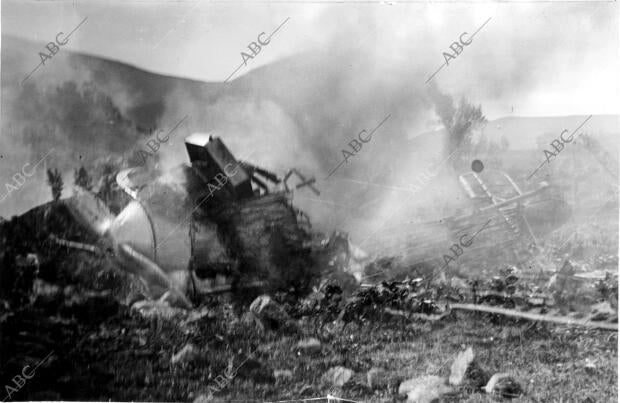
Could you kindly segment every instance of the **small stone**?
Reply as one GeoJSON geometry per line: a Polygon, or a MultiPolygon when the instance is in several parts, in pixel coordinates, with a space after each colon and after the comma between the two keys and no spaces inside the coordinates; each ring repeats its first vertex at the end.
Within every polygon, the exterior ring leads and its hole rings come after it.
{"type": "Polygon", "coordinates": [[[336,366],[338,367],[333,367],[329,369],[325,375],[326,380],[334,386],[341,387],[345,384],[350,380],[354,373],[353,371],[347,368],[340,366],[336,366]]]}
{"type": "Polygon", "coordinates": [[[249,309],[253,316],[254,316],[257,323],[263,330],[278,330],[287,327],[287,325],[291,323],[290,319],[284,308],[271,299],[271,297],[267,295],[261,295],[252,302],[249,309]]]}
{"type": "Polygon", "coordinates": [[[199,394],[193,401],[193,403],[204,403],[208,402],[213,401],[213,399],[212,395],[202,393],[204,394],[199,394]]]}
{"type": "Polygon", "coordinates": [[[407,395],[407,402],[424,403],[430,403],[453,390],[446,382],[446,379],[436,376],[422,376],[424,377],[415,378],[402,382],[399,387],[398,394],[401,395],[407,395]]]}
{"type": "Polygon", "coordinates": [[[183,317],[184,311],[178,308],[171,307],[168,303],[163,301],[143,300],[135,302],[131,307],[131,310],[137,312],[146,319],[159,318],[169,320],[176,317],[183,317]]]}
{"type": "Polygon", "coordinates": [[[451,371],[449,379],[449,384],[455,386],[463,387],[474,391],[479,391],[481,387],[485,386],[489,379],[488,373],[482,369],[476,360],[472,349],[470,346],[468,349],[457,355],[451,367],[451,371]]]}
{"type": "Polygon", "coordinates": [[[484,388],[487,393],[501,396],[505,398],[514,398],[520,396],[522,393],[522,389],[519,383],[507,373],[495,373],[491,378],[484,388]]]}
{"type": "Polygon", "coordinates": [[[170,362],[174,365],[181,363],[187,363],[193,361],[198,355],[198,350],[193,344],[189,343],[183,347],[180,351],[173,355],[170,362]]]}
{"type": "Polygon", "coordinates": [[[389,377],[387,372],[381,368],[373,367],[368,371],[367,376],[367,385],[372,389],[378,389],[383,388],[389,385],[389,377]]]}
{"type": "Polygon", "coordinates": [[[296,344],[295,349],[298,353],[312,354],[317,353],[321,351],[321,345],[320,341],[315,338],[307,338],[302,340],[301,340],[296,344]]]}
{"type": "Polygon", "coordinates": [[[274,370],[274,374],[273,374],[276,381],[281,380],[291,380],[293,376],[293,374],[291,370],[274,370]]]}
{"type": "Polygon", "coordinates": [[[449,379],[449,384],[455,386],[461,385],[465,379],[467,369],[474,359],[473,349],[470,347],[463,352],[459,353],[452,364],[449,379]]]}

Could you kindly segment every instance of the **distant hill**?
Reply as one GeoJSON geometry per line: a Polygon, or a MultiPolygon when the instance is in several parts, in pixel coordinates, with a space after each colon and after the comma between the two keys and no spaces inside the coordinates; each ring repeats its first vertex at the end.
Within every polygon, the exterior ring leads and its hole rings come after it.
{"type": "MultiPolygon", "coordinates": [[[[27,79],[24,84],[33,83],[42,87],[57,85],[68,80],[78,83],[91,81],[113,96],[128,118],[132,119],[136,124],[145,126],[157,124],[165,109],[166,100],[172,90],[177,90],[206,97],[210,94],[214,96],[218,94],[217,88],[222,86],[218,83],[207,83],[199,81],[166,76],[142,70],[120,62],[61,49],[53,58],[49,60],[27,79]]],[[[44,51],[43,45],[6,35],[2,35],[2,90],[10,93],[19,89],[22,82],[40,61],[39,52],[44,51]]],[[[10,99],[3,99],[3,103],[9,103],[10,99]]]]}
{"type": "MultiPolygon", "coordinates": [[[[40,62],[38,55],[44,45],[2,35],[2,133],[0,147],[5,150],[0,157],[0,191],[25,162],[35,162],[53,148],[54,152],[23,187],[0,204],[0,216],[22,212],[51,198],[43,173],[46,167],[58,167],[65,175],[66,192],[70,191],[73,169],[81,165],[91,169],[107,159],[121,158],[125,161],[146,143],[152,130],[160,129],[167,132],[185,116],[186,120],[154,156],[164,168],[188,161],[182,139],[192,132],[211,132],[221,137],[237,158],[247,160],[282,174],[289,168],[296,167],[309,176],[315,176],[321,193],[318,197],[305,190],[297,193],[296,201],[320,225],[343,226],[360,215],[371,215],[379,220],[392,214],[397,204],[405,202],[403,187],[410,186],[416,176],[433,161],[445,158],[445,132],[428,130],[426,123],[436,119],[422,76],[427,72],[414,70],[392,71],[389,66],[369,62],[363,52],[328,49],[296,55],[253,70],[227,83],[204,82],[152,73],[113,60],[62,50],[37,71],[20,87],[21,80],[40,62]],[[343,150],[351,150],[350,142],[363,130],[371,131],[385,118],[389,118],[358,154],[326,181],[327,174],[343,160],[343,150]]],[[[560,133],[562,129],[576,127],[584,117],[510,117],[489,122],[484,132],[488,137],[505,136],[514,149],[536,149],[536,137],[544,132],[560,133]]],[[[617,140],[618,118],[613,116],[594,116],[585,128],[617,140]]],[[[412,203],[425,203],[419,194],[412,203]]]]}
{"type": "MultiPolygon", "coordinates": [[[[288,168],[296,167],[321,179],[342,160],[342,152],[362,129],[370,130],[389,114],[391,119],[375,137],[371,147],[343,172],[354,177],[369,178],[381,173],[387,165],[399,159],[405,166],[411,163],[410,154],[421,154],[419,149],[403,149],[412,126],[430,113],[430,106],[423,93],[415,90],[420,78],[409,74],[403,77],[403,85],[386,85],[380,75],[371,80],[366,71],[369,67],[362,55],[344,52],[335,54],[308,53],[285,59],[252,71],[228,83],[208,83],[150,73],[119,62],[62,50],[31,76],[22,87],[20,83],[39,62],[38,53],[44,46],[8,36],[2,36],[2,148],[12,151],[0,159],[5,183],[25,161],[37,161],[51,149],[55,150],[45,165],[59,168],[69,176],[64,183],[71,183],[70,172],[79,165],[92,165],[98,160],[120,156],[126,157],[144,144],[151,129],[169,130],[184,116],[188,117],[173,139],[158,152],[156,157],[165,166],[188,161],[181,139],[193,131],[211,132],[222,137],[235,155],[282,173],[288,168]],[[364,71],[350,71],[351,64],[360,66],[364,71]]],[[[12,214],[49,199],[41,170],[36,185],[26,184],[19,194],[0,204],[0,214],[12,214]]],[[[321,184],[323,189],[346,190],[336,182],[321,184]]],[[[417,164],[426,157],[415,158],[417,164]]]]}

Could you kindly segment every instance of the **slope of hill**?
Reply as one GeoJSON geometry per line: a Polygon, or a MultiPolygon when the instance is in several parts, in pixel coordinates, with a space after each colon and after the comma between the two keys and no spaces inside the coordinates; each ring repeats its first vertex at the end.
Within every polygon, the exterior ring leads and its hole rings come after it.
{"type": "MultiPolygon", "coordinates": [[[[181,138],[195,131],[212,132],[221,137],[236,156],[280,173],[294,166],[315,177],[322,196],[300,192],[296,198],[298,205],[309,213],[319,228],[347,227],[362,216],[372,216],[380,223],[393,216],[395,210],[411,215],[415,204],[428,203],[429,198],[419,193],[414,200],[406,201],[407,189],[431,163],[446,158],[445,135],[442,131],[429,132],[426,123],[434,119],[433,105],[420,78],[425,76],[415,68],[396,71],[386,62],[368,64],[365,53],[330,49],[300,54],[254,70],[228,83],[208,83],[150,73],[119,62],[62,50],[37,71],[21,88],[19,83],[37,64],[41,46],[16,38],[2,36],[2,148],[11,151],[0,158],[1,185],[10,182],[13,173],[19,171],[25,162],[33,163],[53,149],[53,153],[20,190],[0,203],[0,215],[17,214],[49,199],[49,190],[45,184],[44,167],[58,167],[65,175],[65,184],[70,183],[72,170],[81,164],[90,169],[115,158],[128,158],[145,144],[152,130],[169,131],[186,115],[184,122],[154,156],[164,168],[188,161],[181,138]],[[324,179],[343,159],[343,151],[351,151],[350,143],[362,129],[370,131],[386,118],[386,122],[363,148],[329,180],[324,179]]],[[[514,147],[534,148],[536,137],[543,132],[558,133],[564,128],[576,127],[582,116],[543,118],[502,118],[488,124],[484,132],[491,138],[503,134],[514,147]]],[[[618,134],[618,120],[612,116],[594,116],[587,128],[605,133],[618,134]]],[[[454,183],[436,179],[430,187],[440,189],[444,198],[455,197],[454,183]]],[[[398,214],[393,219],[413,219],[398,214]]]]}
{"type": "MultiPolygon", "coordinates": [[[[142,70],[120,62],[61,49],[57,54],[28,77],[29,73],[35,68],[40,61],[39,52],[45,51],[42,44],[37,44],[15,37],[2,35],[2,90],[10,95],[19,90],[22,84],[33,83],[40,87],[59,85],[67,81],[73,81],[79,84],[90,81],[112,96],[116,104],[123,110],[124,114],[138,125],[151,126],[156,124],[164,111],[166,98],[173,89],[182,88],[186,91],[198,94],[207,94],[212,93],[217,84],[166,76],[142,70]]],[[[2,101],[9,105],[10,98],[2,101]]]]}
{"type": "MultiPolygon", "coordinates": [[[[184,116],[188,117],[180,131],[179,139],[194,131],[211,131],[221,136],[236,155],[280,172],[294,166],[318,177],[325,175],[342,157],[342,150],[364,128],[370,130],[387,115],[391,116],[389,124],[373,144],[372,149],[347,169],[351,176],[368,177],[384,170],[386,164],[410,165],[409,159],[381,158],[402,153],[402,145],[420,116],[430,113],[428,101],[414,91],[417,77],[407,77],[404,85],[387,85],[379,75],[371,80],[360,80],[368,68],[361,55],[315,53],[299,55],[251,72],[229,83],[205,83],[153,74],[116,62],[61,50],[20,87],[19,83],[38,62],[39,46],[15,38],[3,37],[2,80],[2,141],[4,148],[14,151],[2,161],[5,182],[26,161],[36,161],[54,147],[54,156],[45,164],[58,167],[67,174],[79,164],[91,164],[98,159],[131,154],[153,128],[170,129],[184,116]],[[352,71],[346,67],[352,63],[360,66],[352,71]],[[85,86],[92,90],[87,95],[85,86]]],[[[37,180],[33,179],[20,190],[18,201],[0,205],[0,214],[19,212],[48,199],[41,170],[37,180]]],[[[187,161],[182,142],[174,139],[156,154],[163,165],[172,165],[187,161]]],[[[344,189],[333,182],[323,184],[324,188],[344,189]]]]}

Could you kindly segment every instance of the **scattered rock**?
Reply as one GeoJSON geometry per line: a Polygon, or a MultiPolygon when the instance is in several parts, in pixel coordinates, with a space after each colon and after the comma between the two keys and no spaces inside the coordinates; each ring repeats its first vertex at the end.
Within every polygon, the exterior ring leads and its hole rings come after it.
{"type": "Polygon", "coordinates": [[[293,376],[293,374],[291,370],[274,370],[274,374],[273,374],[276,381],[281,380],[291,380],[293,376]]]}
{"type": "Polygon", "coordinates": [[[522,393],[522,389],[519,383],[507,373],[495,373],[491,378],[484,388],[487,394],[492,394],[497,395],[506,398],[514,398],[520,396],[522,393]]]}
{"type": "Polygon", "coordinates": [[[368,371],[367,376],[367,385],[372,389],[378,389],[383,388],[389,385],[389,377],[387,372],[381,368],[373,367],[368,371]]]}
{"type": "Polygon", "coordinates": [[[203,394],[199,394],[193,401],[193,403],[203,403],[210,402],[214,400],[212,394],[207,394],[201,393],[203,394]]]}
{"type": "Polygon", "coordinates": [[[451,371],[449,379],[449,384],[455,386],[467,387],[472,390],[479,391],[481,387],[485,386],[489,379],[488,373],[482,369],[476,360],[471,346],[468,349],[457,355],[451,367],[451,371]]]}
{"type": "Polygon", "coordinates": [[[178,308],[174,308],[170,306],[167,302],[161,301],[146,300],[142,300],[134,303],[131,307],[131,310],[139,312],[143,317],[148,318],[156,318],[171,319],[177,316],[184,314],[184,311],[178,308]]]}
{"type": "Polygon", "coordinates": [[[276,331],[284,327],[290,323],[290,319],[284,308],[271,299],[268,295],[261,295],[254,300],[250,306],[250,311],[253,315],[258,325],[263,329],[276,331]]]}
{"type": "Polygon", "coordinates": [[[402,394],[407,395],[407,401],[414,403],[430,403],[439,398],[443,395],[451,392],[452,388],[446,383],[446,379],[438,376],[422,376],[424,377],[415,378],[402,382],[399,387],[398,394],[402,394]]]}
{"type": "Polygon", "coordinates": [[[458,386],[462,384],[465,380],[466,373],[468,368],[473,361],[474,357],[473,349],[470,347],[463,352],[459,353],[452,364],[450,372],[449,380],[449,384],[454,386],[458,386]]]}
{"type": "Polygon", "coordinates": [[[171,361],[172,365],[188,363],[192,361],[198,357],[198,350],[193,344],[189,343],[184,346],[181,350],[172,356],[171,361]]]}
{"type": "Polygon", "coordinates": [[[326,380],[334,386],[341,387],[349,381],[352,377],[354,373],[353,371],[347,368],[340,366],[336,366],[338,367],[333,367],[329,369],[325,375],[326,380]]]}
{"type": "Polygon", "coordinates": [[[308,338],[300,340],[296,345],[295,349],[298,353],[311,354],[317,353],[321,351],[321,345],[320,341],[315,338],[308,338]]]}

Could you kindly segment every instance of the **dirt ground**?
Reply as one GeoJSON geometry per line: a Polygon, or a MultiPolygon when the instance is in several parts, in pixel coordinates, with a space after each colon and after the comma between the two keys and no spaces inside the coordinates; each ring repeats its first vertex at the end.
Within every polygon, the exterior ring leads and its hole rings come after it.
{"type": "MultiPolygon", "coordinates": [[[[127,275],[91,261],[84,252],[68,253],[60,251],[54,267],[42,265],[38,276],[58,288],[51,291],[39,290],[36,300],[15,297],[10,308],[5,300],[0,300],[0,377],[7,401],[33,400],[130,401],[203,401],[213,390],[212,401],[252,401],[257,402],[327,398],[328,394],[353,401],[399,402],[406,397],[397,393],[401,381],[425,375],[448,376],[451,364],[459,352],[472,346],[478,365],[489,375],[503,371],[513,376],[526,393],[514,402],[616,402],[618,397],[618,340],[615,332],[517,320],[492,315],[453,311],[441,320],[407,319],[398,315],[382,314],[372,319],[357,317],[347,324],[327,310],[295,317],[293,327],[275,330],[261,329],[248,312],[253,296],[224,296],[206,301],[193,312],[170,311],[170,317],[147,316],[131,308],[131,300],[139,300],[139,291],[129,286],[127,275]],[[335,388],[326,373],[337,365],[353,370],[353,376],[343,387],[335,388]],[[172,357],[190,343],[196,349],[190,358],[173,365],[172,357]],[[368,372],[375,367],[384,374],[384,382],[371,388],[368,384],[368,372]],[[321,344],[316,350],[299,350],[297,342],[315,337],[321,344]],[[217,382],[230,373],[230,368],[237,369],[223,387],[217,382]]],[[[617,267],[617,256],[611,247],[599,248],[596,253],[585,253],[580,259],[594,268],[617,267]]],[[[442,398],[446,402],[489,402],[499,400],[478,390],[460,388],[442,398]]],[[[601,229],[593,227],[564,245],[576,257],[577,246],[570,244],[603,236],[601,229]]],[[[549,262],[566,253],[562,248],[548,255],[549,262]]],[[[25,242],[20,245],[25,251],[32,247],[25,242]]],[[[591,245],[585,244],[583,250],[592,251],[591,245]]]]}
{"type": "MultiPolygon", "coordinates": [[[[52,351],[50,358],[11,400],[190,401],[209,390],[218,375],[224,374],[228,365],[241,366],[230,383],[212,398],[216,401],[276,401],[325,397],[329,394],[356,401],[399,401],[397,390],[400,381],[422,375],[447,375],[456,353],[471,345],[481,367],[489,373],[509,372],[521,383],[526,395],[513,401],[553,402],[558,401],[617,402],[617,333],[509,320],[488,315],[458,313],[437,322],[406,322],[401,318],[386,318],[379,322],[340,324],[333,322],[324,323],[321,317],[305,318],[300,321],[299,331],[287,334],[259,330],[254,323],[236,315],[228,304],[222,304],[209,315],[185,326],[176,319],[146,319],[138,313],[121,308],[119,312],[100,322],[84,325],[24,312],[13,317],[9,327],[4,327],[3,341],[15,336],[15,348],[31,350],[20,358],[21,363],[11,360],[12,372],[3,369],[3,382],[10,385],[11,374],[21,374],[22,366],[35,363],[52,351]],[[342,388],[332,389],[324,376],[330,367],[341,365],[354,371],[354,377],[342,388]],[[187,343],[193,343],[200,351],[191,362],[171,365],[171,357],[187,343]],[[386,370],[387,384],[374,389],[367,386],[367,373],[373,366],[386,370]],[[315,336],[321,343],[320,351],[305,353],[294,348],[298,340],[315,336]],[[31,327],[36,327],[39,333],[29,346],[23,337],[31,327]],[[274,379],[273,370],[291,370],[290,379],[274,379]]],[[[445,401],[489,402],[495,400],[482,393],[463,390],[447,397],[445,401]]]]}

